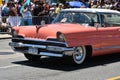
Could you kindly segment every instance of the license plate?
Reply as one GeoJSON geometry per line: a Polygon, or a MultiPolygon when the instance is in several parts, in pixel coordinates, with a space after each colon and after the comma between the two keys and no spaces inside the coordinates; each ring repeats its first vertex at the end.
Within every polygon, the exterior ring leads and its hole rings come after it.
{"type": "Polygon", "coordinates": [[[28,49],[28,53],[34,54],[38,54],[38,48],[33,47],[29,47],[28,49]]]}

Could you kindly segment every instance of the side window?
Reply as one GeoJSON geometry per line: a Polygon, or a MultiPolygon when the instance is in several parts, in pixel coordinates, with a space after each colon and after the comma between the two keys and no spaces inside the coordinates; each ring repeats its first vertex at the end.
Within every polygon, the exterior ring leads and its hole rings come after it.
{"type": "Polygon", "coordinates": [[[102,20],[103,20],[105,28],[106,27],[111,27],[112,26],[113,27],[120,26],[120,15],[116,14],[103,14],[103,16],[104,16],[102,20]]]}
{"type": "Polygon", "coordinates": [[[73,17],[73,23],[76,22],[74,23],[84,24],[88,24],[89,22],[89,16],[88,16],[84,13],[75,13],[73,17]]]}
{"type": "Polygon", "coordinates": [[[78,23],[83,25],[94,26],[96,26],[93,24],[99,23],[98,19],[98,15],[95,13],[75,13],[73,16],[73,23],[78,23]]]}
{"type": "MultiPolygon", "coordinates": [[[[86,14],[89,18],[89,25],[92,26],[97,26],[95,25],[100,24],[99,22],[98,15],[95,13],[86,13],[86,14]]],[[[100,26],[101,25],[99,25],[99,26],[100,26]]]]}

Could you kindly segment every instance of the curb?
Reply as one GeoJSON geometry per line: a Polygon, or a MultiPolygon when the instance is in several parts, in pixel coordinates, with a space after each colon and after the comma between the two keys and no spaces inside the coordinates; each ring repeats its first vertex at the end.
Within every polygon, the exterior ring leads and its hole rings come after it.
{"type": "Polygon", "coordinates": [[[13,37],[8,37],[4,38],[0,38],[0,40],[3,39],[11,39],[13,37]]]}
{"type": "Polygon", "coordinates": [[[0,34],[0,39],[11,39],[13,37],[11,35],[7,34],[0,34]]]}

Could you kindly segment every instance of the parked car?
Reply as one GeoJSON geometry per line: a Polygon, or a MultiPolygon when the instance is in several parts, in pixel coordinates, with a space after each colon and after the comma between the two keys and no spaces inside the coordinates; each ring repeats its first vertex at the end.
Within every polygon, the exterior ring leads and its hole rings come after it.
{"type": "Polygon", "coordinates": [[[13,27],[12,33],[13,37],[10,43],[9,44],[12,48],[15,51],[22,52],[28,60],[33,61],[40,60],[40,57],[43,56],[62,57],[67,56],[71,57],[71,60],[76,64],[80,64],[84,62],[87,57],[96,56],[100,55],[113,53],[120,52],[120,12],[112,10],[104,9],[81,8],[72,8],[70,9],[64,9],[60,12],[52,23],[52,24],[39,25],[25,26],[20,27],[22,26],[13,27]]]}

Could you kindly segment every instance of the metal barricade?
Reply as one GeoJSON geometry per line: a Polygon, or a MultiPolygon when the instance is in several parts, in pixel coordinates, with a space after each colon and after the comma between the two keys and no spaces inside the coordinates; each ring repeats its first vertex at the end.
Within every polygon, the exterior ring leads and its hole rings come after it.
{"type": "Polygon", "coordinates": [[[32,18],[29,18],[25,19],[19,16],[11,17],[12,16],[6,17],[0,17],[0,35],[1,33],[5,33],[6,34],[11,33],[11,28],[15,26],[29,26],[29,24],[32,25],[41,25],[41,24],[44,20],[45,24],[50,24],[51,22],[51,17],[49,15],[45,15],[43,16],[32,16],[32,18]]]}
{"type": "MultiPolygon", "coordinates": [[[[44,20],[45,24],[50,24],[51,21],[51,17],[49,15],[46,15],[42,16],[32,16],[32,25],[41,25],[41,24],[44,20]]],[[[24,21],[23,19],[22,21],[24,21]]],[[[25,25],[27,25],[26,23],[25,25]]]]}
{"type": "Polygon", "coordinates": [[[31,17],[25,18],[21,18],[21,22],[20,26],[24,26],[35,25],[41,25],[41,21],[42,23],[44,20],[45,24],[50,24],[51,20],[51,17],[49,15],[45,15],[43,16],[32,16],[32,19],[31,17]]]}

